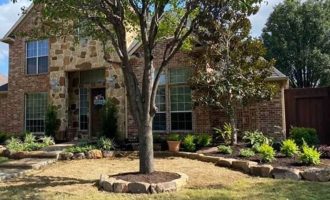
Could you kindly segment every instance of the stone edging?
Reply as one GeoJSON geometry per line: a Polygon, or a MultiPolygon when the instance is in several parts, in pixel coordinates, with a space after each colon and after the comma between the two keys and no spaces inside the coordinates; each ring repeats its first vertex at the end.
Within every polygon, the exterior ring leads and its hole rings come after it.
{"type": "Polygon", "coordinates": [[[131,193],[140,194],[138,193],[153,194],[167,192],[177,191],[181,189],[187,182],[189,177],[185,174],[181,173],[176,173],[180,175],[180,178],[167,182],[159,183],[155,184],[151,184],[144,182],[129,182],[109,176],[105,175],[101,175],[99,183],[100,190],[101,189],[108,192],[121,193],[131,193]]]}
{"type": "Polygon", "coordinates": [[[259,164],[255,162],[230,158],[219,157],[211,156],[206,156],[202,154],[183,152],[155,152],[155,156],[174,156],[191,159],[207,162],[214,163],[216,166],[230,168],[253,176],[264,177],[279,179],[303,180],[319,182],[326,182],[330,181],[330,168],[312,168],[301,170],[293,168],[281,167],[274,167],[271,165],[263,164],[259,164]]]}

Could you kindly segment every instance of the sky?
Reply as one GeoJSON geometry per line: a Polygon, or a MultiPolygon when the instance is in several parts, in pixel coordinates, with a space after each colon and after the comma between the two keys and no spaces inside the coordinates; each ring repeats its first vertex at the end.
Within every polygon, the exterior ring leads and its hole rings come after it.
{"type": "MultiPolygon", "coordinates": [[[[18,3],[13,4],[10,0],[0,0],[0,39],[6,34],[19,18],[21,13],[21,7],[25,6],[26,7],[30,5],[30,0],[18,0],[18,3]]],[[[269,3],[263,3],[259,12],[255,15],[250,18],[252,24],[252,28],[251,35],[255,37],[259,37],[266,22],[270,14],[273,10],[274,6],[283,1],[284,0],[267,0],[269,3]]],[[[4,43],[0,42],[0,74],[8,76],[8,45],[4,43]]]]}

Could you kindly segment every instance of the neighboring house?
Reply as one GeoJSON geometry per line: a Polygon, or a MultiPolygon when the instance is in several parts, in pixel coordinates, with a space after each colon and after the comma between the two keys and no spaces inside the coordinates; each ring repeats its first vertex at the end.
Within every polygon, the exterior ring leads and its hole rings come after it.
{"type": "MultiPolygon", "coordinates": [[[[101,131],[101,111],[102,105],[98,105],[104,99],[111,99],[117,103],[119,109],[118,120],[119,131],[124,138],[135,140],[138,132],[129,110],[124,83],[119,61],[116,55],[106,55],[114,61],[110,64],[104,60],[104,54],[101,44],[97,41],[82,39],[78,45],[72,41],[72,37],[61,38],[52,38],[35,41],[20,37],[14,34],[33,28],[33,21],[36,15],[34,10],[30,9],[28,13],[22,16],[14,26],[5,36],[2,41],[9,44],[9,73],[8,88],[3,88],[0,92],[0,130],[15,134],[19,134],[25,131],[36,133],[43,133],[45,129],[45,114],[48,104],[56,105],[61,124],[57,139],[71,139],[75,136],[82,138],[94,137],[99,135],[101,131]]],[[[158,95],[156,102],[159,109],[154,121],[154,127],[155,133],[165,133],[174,132],[191,133],[212,132],[212,127],[218,127],[227,121],[222,112],[206,108],[195,107],[192,105],[191,90],[187,83],[188,78],[191,67],[188,53],[178,52],[170,62],[168,68],[161,77],[158,95]]],[[[274,136],[275,131],[278,137],[282,137],[282,130],[285,130],[284,97],[284,90],[288,85],[288,78],[275,69],[274,74],[267,79],[279,85],[279,92],[272,101],[267,101],[243,108],[239,113],[239,130],[245,130],[258,129],[274,136]],[[274,126],[279,126],[280,130],[274,126]]],[[[131,60],[140,79],[142,74],[143,64],[143,58],[139,43],[134,41],[131,34],[129,40],[131,60]]],[[[164,46],[164,42],[156,46],[156,55],[164,46]]],[[[155,65],[159,64],[161,56],[155,55],[155,65]]]]}
{"type": "Polygon", "coordinates": [[[0,74],[0,86],[1,86],[7,83],[8,81],[8,80],[6,76],[0,74]]]}

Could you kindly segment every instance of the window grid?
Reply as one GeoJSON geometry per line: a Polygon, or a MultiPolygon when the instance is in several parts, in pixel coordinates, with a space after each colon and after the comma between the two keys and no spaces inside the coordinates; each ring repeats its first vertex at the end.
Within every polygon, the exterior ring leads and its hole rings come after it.
{"type": "Polygon", "coordinates": [[[38,74],[47,73],[48,71],[48,57],[49,51],[48,40],[46,39],[47,40],[29,41],[26,44],[26,65],[27,71],[26,69],[27,74],[38,74]]]}
{"type": "Polygon", "coordinates": [[[80,113],[79,117],[80,125],[80,130],[88,131],[89,120],[88,116],[89,112],[89,108],[88,93],[88,89],[84,88],[80,88],[80,107],[79,111],[80,113]]]}
{"type": "Polygon", "coordinates": [[[46,93],[35,93],[33,94],[26,94],[25,97],[25,130],[29,132],[36,133],[44,133],[45,131],[45,117],[47,108],[48,98],[48,94],[46,93]]]}
{"type": "Polygon", "coordinates": [[[157,131],[166,131],[166,90],[165,86],[159,86],[157,91],[156,100],[155,104],[156,102],[157,109],[158,109],[153,121],[153,129],[157,131]]]}

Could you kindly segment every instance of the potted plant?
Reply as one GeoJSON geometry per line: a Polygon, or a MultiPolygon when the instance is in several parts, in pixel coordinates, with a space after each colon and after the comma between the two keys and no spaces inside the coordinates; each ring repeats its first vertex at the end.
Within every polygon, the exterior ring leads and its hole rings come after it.
{"type": "Polygon", "coordinates": [[[180,148],[180,142],[181,144],[180,136],[179,134],[175,134],[173,133],[169,135],[167,139],[167,143],[169,148],[169,151],[174,152],[178,152],[180,148]]]}

